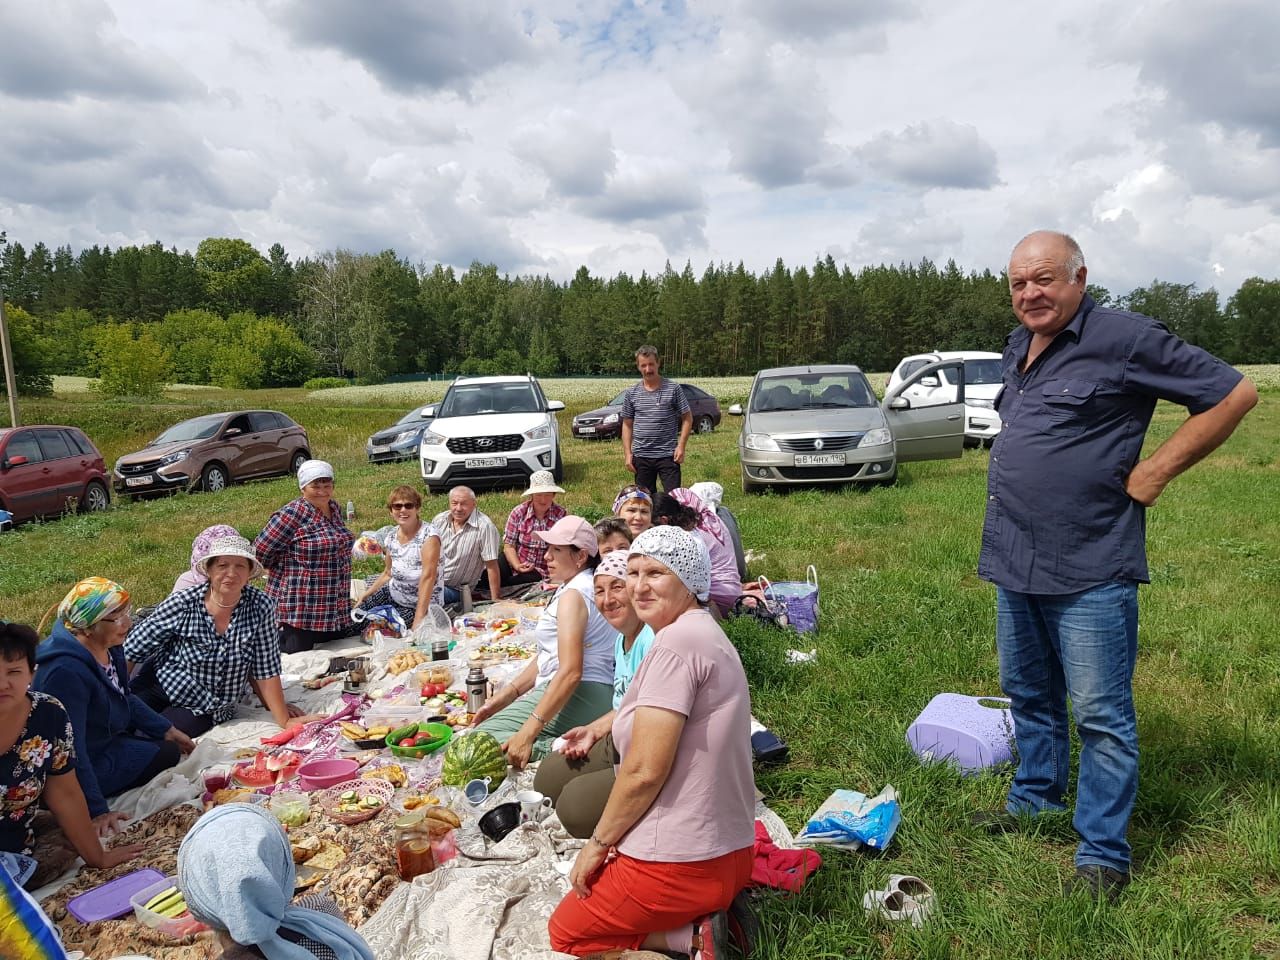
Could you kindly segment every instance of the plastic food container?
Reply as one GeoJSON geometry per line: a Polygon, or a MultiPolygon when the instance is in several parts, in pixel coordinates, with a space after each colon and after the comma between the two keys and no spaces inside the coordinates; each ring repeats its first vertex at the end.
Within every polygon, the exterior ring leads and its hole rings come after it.
{"type": "Polygon", "coordinates": [[[166,878],[161,872],[150,868],[144,868],[119,877],[73,898],[67,902],[67,911],[84,924],[122,916],[132,909],[131,897],[141,890],[155,886],[166,878]]]}
{"type": "Polygon", "coordinates": [[[396,757],[419,759],[439,749],[449,742],[453,734],[453,729],[446,724],[437,722],[426,722],[394,730],[386,737],[386,745],[396,757]],[[432,738],[429,742],[413,747],[401,747],[397,740],[418,734],[426,734],[432,738]]]}
{"type": "Polygon", "coordinates": [[[268,807],[271,813],[286,827],[300,827],[308,821],[310,814],[310,798],[308,794],[292,791],[278,791],[271,796],[268,807]]]}
{"type": "Polygon", "coordinates": [[[351,780],[357,775],[360,766],[355,760],[340,758],[310,761],[298,768],[298,782],[305,790],[321,790],[351,780]]]}
{"type": "Polygon", "coordinates": [[[136,892],[130,899],[136,918],[143,924],[155,930],[162,935],[175,940],[179,940],[208,929],[206,925],[195,919],[188,911],[179,916],[171,918],[147,909],[146,905],[152,898],[168,889],[177,887],[177,876],[169,876],[136,892]]]}

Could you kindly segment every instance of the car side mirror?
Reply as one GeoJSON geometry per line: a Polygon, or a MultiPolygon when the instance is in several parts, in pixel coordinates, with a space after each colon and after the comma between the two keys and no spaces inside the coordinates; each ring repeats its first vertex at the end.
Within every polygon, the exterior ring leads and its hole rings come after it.
{"type": "Polygon", "coordinates": [[[919,385],[931,388],[936,388],[940,386],[940,382],[937,376],[924,376],[919,381],[919,385]]]}
{"type": "Polygon", "coordinates": [[[16,466],[27,464],[29,461],[27,457],[23,455],[16,455],[5,460],[2,466],[6,469],[16,466]]]}
{"type": "Polygon", "coordinates": [[[223,434],[223,439],[228,439],[242,434],[243,432],[240,428],[234,427],[230,427],[225,430],[223,434]]]}
{"type": "Polygon", "coordinates": [[[737,416],[743,415],[743,409],[741,404],[735,403],[730,406],[727,411],[730,415],[737,416]]]}
{"type": "Polygon", "coordinates": [[[910,400],[902,396],[896,396],[888,404],[890,410],[907,410],[911,408],[910,400]]]}
{"type": "Polygon", "coordinates": [[[434,418],[436,414],[436,407],[433,405],[429,405],[420,410],[420,417],[423,419],[434,418]]]}
{"type": "Polygon", "coordinates": [[[565,410],[565,405],[562,401],[556,400],[548,401],[547,407],[548,411],[553,412],[565,410]]]}

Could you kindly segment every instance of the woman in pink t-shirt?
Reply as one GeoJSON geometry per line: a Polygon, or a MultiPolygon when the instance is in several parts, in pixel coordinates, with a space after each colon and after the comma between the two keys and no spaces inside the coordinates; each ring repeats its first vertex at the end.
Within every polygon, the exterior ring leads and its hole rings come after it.
{"type": "Polygon", "coordinates": [[[706,548],[693,534],[670,526],[650,528],[634,540],[628,562],[628,589],[639,617],[655,630],[655,639],[618,707],[612,733],[621,761],[605,811],[569,875],[573,888],[553,914],[548,927],[554,949],[579,956],[614,950],[676,951],[704,960],[723,957],[728,933],[725,911],[750,879],[754,838],[755,789],[749,740],[750,700],[746,677],[736,651],[704,606],[710,586],[710,563],[706,548]]]}

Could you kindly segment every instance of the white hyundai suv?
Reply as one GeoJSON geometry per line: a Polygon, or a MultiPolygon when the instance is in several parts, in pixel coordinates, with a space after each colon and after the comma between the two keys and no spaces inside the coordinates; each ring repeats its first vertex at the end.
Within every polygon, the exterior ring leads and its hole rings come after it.
{"type": "MultiPolygon", "coordinates": [[[[890,376],[886,390],[891,391],[918,370],[928,365],[942,361],[961,360],[964,365],[965,427],[964,432],[966,446],[990,445],[1002,429],[1002,422],[993,405],[1002,385],[1000,353],[977,351],[939,351],[905,357],[890,376]]],[[[930,406],[956,402],[956,370],[944,367],[939,376],[925,376],[901,393],[917,407],[930,406]]]]}
{"type": "Polygon", "coordinates": [[[458,377],[449,387],[439,405],[423,409],[423,415],[435,417],[423,433],[420,448],[421,477],[431,494],[439,494],[458,484],[489,487],[525,485],[533,472],[550,469],[558,482],[564,476],[556,412],[565,409],[562,401],[548,401],[535,377],[527,376],[458,377]]]}

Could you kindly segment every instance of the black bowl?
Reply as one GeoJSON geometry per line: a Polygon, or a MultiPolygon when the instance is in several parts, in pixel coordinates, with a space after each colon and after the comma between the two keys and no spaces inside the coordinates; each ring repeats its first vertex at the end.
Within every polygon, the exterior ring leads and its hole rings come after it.
{"type": "Polygon", "coordinates": [[[508,802],[496,806],[481,817],[478,823],[479,828],[484,835],[495,842],[500,841],[518,826],[520,815],[520,805],[516,802],[508,802]]]}

